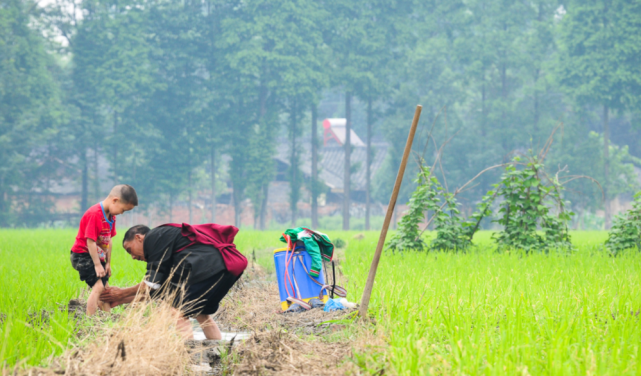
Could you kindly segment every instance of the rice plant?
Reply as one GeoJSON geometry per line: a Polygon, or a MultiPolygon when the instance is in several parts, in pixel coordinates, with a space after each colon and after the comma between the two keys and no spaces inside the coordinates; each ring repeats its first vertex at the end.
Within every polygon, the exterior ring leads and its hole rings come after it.
{"type": "MultiPolygon", "coordinates": [[[[638,272],[641,265],[641,258],[637,252],[627,252],[615,258],[601,248],[606,237],[606,232],[583,232],[572,234],[577,251],[573,253],[555,252],[549,254],[502,251],[498,254],[491,245],[490,234],[484,231],[475,237],[476,248],[466,253],[386,253],[381,261],[369,311],[388,344],[387,357],[392,373],[403,375],[500,375],[511,374],[562,375],[615,375],[638,374],[641,368],[638,361],[641,341],[641,277],[638,272]]],[[[345,269],[351,283],[351,296],[360,296],[376,241],[374,236],[348,247],[345,269]]]]}

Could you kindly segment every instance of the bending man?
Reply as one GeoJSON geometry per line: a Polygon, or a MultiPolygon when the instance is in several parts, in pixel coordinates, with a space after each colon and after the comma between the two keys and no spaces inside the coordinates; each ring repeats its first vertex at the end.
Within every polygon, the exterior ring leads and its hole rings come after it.
{"type": "Polygon", "coordinates": [[[112,307],[133,301],[140,289],[149,289],[152,298],[164,291],[177,293],[172,303],[174,307],[180,310],[177,327],[186,339],[193,338],[193,332],[188,317],[195,316],[208,339],[221,339],[222,337],[218,327],[210,316],[217,311],[221,300],[240,277],[247,266],[247,260],[235,247],[233,240],[238,231],[237,227],[212,224],[194,225],[166,224],[150,230],[146,225],[137,225],[130,228],[124,235],[123,246],[133,259],[147,262],[147,273],[143,283],[127,288],[110,287],[101,294],[101,301],[110,302],[112,307]]]}

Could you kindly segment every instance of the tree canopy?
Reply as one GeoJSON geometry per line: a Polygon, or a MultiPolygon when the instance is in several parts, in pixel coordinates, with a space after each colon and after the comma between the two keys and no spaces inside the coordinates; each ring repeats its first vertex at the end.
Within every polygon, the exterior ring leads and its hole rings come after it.
{"type": "MultiPolygon", "coordinates": [[[[297,209],[305,188],[315,197],[321,192],[317,182],[304,177],[301,168],[313,121],[349,115],[349,125],[369,143],[367,164],[378,151],[376,144],[387,143],[387,156],[382,168],[367,181],[367,194],[373,202],[387,203],[415,105],[424,105],[422,129],[415,143],[415,154],[430,162],[444,143],[440,162],[431,172],[450,192],[482,169],[541,148],[554,128],[562,123],[546,164],[597,179],[605,190],[605,204],[599,186],[579,180],[570,182],[563,194],[581,221],[582,215],[605,209],[608,226],[611,199],[637,190],[635,167],[640,167],[641,150],[638,107],[641,102],[641,4],[623,0],[558,1],[554,0],[429,1],[193,0],[178,2],[171,0],[55,0],[43,6],[29,0],[0,0],[0,226],[36,225],[62,218],[52,206],[50,191],[69,179],[82,197],[75,216],[101,197],[100,182],[126,182],[138,188],[142,211],[154,208],[170,213],[177,202],[189,206],[191,219],[195,196],[209,191],[209,219],[216,217],[216,201],[229,188],[238,226],[246,201],[254,207],[254,226],[264,229],[270,182],[278,175],[274,155],[286,149],[288,164],[284,179],[288,181],[291,223],[301,216],[297,209]],[[99,157],[109,162],[106,172],[99,167],[99,157]]],[[[457,197],[465,214],[501,176],[497,170],[481,176],[476,185],[457,197]]],[[[400,201],[409,199],[418,166],[408,170],[400,201]]],[[[345,178],[366,166],[352,163],[346,156],[345,178]]]]}

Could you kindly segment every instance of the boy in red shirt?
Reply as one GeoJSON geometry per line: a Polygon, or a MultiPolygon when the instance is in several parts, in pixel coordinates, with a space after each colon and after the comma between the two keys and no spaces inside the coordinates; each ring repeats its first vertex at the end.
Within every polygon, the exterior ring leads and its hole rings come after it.
{"type": "Polygon", "coordinates": [[[71,262],[74,269],[78,271],[81,280],[85,282],[92,290],[87,303],[87,315],[93,315],[99,306],[103,311],[109,311],[111,304],[98,301],[100,295],[107,285],[111,272],[111,264],[112,239],[116,234],[116,216],[133,209],[139,203],[135,189],[128,185],[118,185],[113,187],[108,197],[100,203],[94,205],[87,210],[81,219],[78,234],[71,250],[71,262]]]}

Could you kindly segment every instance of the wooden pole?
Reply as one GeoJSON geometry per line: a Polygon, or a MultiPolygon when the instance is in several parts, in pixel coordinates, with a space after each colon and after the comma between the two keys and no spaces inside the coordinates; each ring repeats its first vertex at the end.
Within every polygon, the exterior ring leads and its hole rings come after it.
{"type": "Polygon", "coordinates": [[[377,269],[380,259],[395,206],[400,189],[404,174],[411,149],[422,109],[422,105],[417,105],[412,123],[395,183],[388,207],[384,222],[369,272],[368,277],[362,297],[359,310],[359,314],[362,318],[366,318],[377,269]]]}

